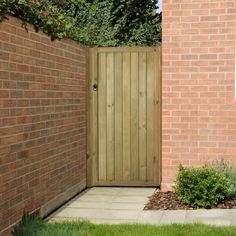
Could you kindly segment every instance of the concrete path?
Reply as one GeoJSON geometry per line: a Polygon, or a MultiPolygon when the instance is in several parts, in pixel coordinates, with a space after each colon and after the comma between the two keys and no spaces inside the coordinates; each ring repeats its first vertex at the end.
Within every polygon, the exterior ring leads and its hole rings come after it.
{"type": "Polygon", "coordinates": [[[128,224],[132,223],[149,224],[162,225],[176,223],[201,223],[222,226],[236,225],[236,210],[224,210],[220,209],[208,210],[186,210],[164,211],[144,211],[143,209],[148,200],[148,196],[150,196],[155,192],[155,188],[115,188],[111,187],[107,188],[103,187],[96,187],[86,191],[72,200],[49,217],[49,221],[81,220],[88,220],[96,224],[122,224],[120,223],[128,224]]]}

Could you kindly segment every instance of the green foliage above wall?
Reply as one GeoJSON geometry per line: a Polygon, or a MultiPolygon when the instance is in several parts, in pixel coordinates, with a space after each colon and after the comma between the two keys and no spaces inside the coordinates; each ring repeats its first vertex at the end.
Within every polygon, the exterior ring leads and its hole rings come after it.
{"type": "Polygon", "coordinates": [[[94,46],[152,46],[161,43],[161,15],[156,12],[156,8],[158,0],[97,0],[15,0],[0,0],[0,20],[3,20],[7,14],[15,16],[26,22],[33,24],[36,30],[41,30],[52,37],[52,39],[67,37],[71,38],[85,45],[94,46]]]}
{"type": "Polygon", "coordinates": [[[52,39],[59,38],[67,37],[68,33],[72,28],[74,24],[73,14],[75,13],[75,7],[79,1],[77,0],[72,0],[70,5],[66,4],[64,8],[61,0],[0,0],[0,19],[3,20],[6,14],[10,14],[19,18],[26,22],[33,24],[36,30],[41,30],[52,37],[52,39]]]}

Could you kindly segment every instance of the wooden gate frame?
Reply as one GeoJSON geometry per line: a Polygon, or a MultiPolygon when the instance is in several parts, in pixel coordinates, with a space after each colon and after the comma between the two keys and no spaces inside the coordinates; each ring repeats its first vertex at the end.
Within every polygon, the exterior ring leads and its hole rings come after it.
{"type": "Polygon", "coordinates": [[[160,54],[158,62],[156,66],[156,80],[158,88],[159,115],[157,121],[159,129],[158,128],[157,136],[156,140],[159,140],[158,144],[158,153],[155,155],[158,160],[156,161],[157,165],[156,169],[160,171],[154,174],[155,178],[155,183],[157,187],[161,184],[162,174],[162,157],[161,159],[162,151],[162,125],[162,89],[161,77],[162,73],[161,64],[161,47],[109,47],[107,48],[88,48],[88,65],[87,102],[87,168],[87,179],[87,187],[91,187],[96,186],[98,173],[96,166],[96,162],[98,157],[98,101],[98,93],[94,87],[94,85],[98,84],[98,52],[144,52],[152,50],[160,54]]]}

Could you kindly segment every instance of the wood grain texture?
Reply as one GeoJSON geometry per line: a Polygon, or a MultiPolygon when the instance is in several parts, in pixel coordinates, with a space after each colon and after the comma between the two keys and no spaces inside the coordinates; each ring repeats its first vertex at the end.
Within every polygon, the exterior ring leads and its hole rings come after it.
{"type": "Polygon", "coordinates": [[[98,158],[99,180],[107,180],[107,77],[106,79],[107,62],[106,57],[108,56],[104,53],[100,53],[99,56],[98,80],[98,158]]]}
{"type": "Polygon", "coordinates": [[[114,91],[115,87],[114,80],[114,72],[115,74],[114,67],[114,54],[112,53],[107,53],[106,62],[106,87],[107,95],[106,99],[107,111],[107,120],[106,118],[107,126],[107,141],[106,146],[107,150],[106,161],[107,165],[106,168],[107,176],[107,180],[111,181],[114,180],[115,174],[115,155],[114,157],[115,152],[114,141],[115,137],[114,132],[115,132],[114,121],[114,91]]]}
{"type": "Polygon", "coordinates": [[[155,119],[155,70],[152,68],[155,68],[154,60],[155,55],[153,53],[149,53],[147,57],[147,64],[146,62],[147,68],[147,138],[147,151],[146,155],[147,161],[147,176],[146,176],[148,181],[153,180],[154,176],[154,172],[153,163],[155,159],[155,153],[154,149],[157,144],[155,146],[154,139],[154,132],[153,132],[155,125],[156,120],[155,119]]]}
{"type": "Polygon", "coordinates": [[[115,180],[120,181],[123,179],[123,134],[122,130],[123,124],[123,88],[122,73],[123,69],[122,58],[122,53],[115,53],[115,76],[114,80],[115,84],[115,132],[115,180]]]}
{"type": "Polygon", "coordinates": [[[87,88],[88,86],[87,107],[88,105],[87,114],[87,186],[90,187],[97,181],[97,160],[98,162],[97,155],[98,146],[97,139],[98,141],[97,132],[97,120],[98,122],[97,115],[97,91],[93,91],[93,85],[98,83],[97,82],[97,50],[96,48],[92,48],[88,50],[89,55],[88,66],[88,83],[87,88]]]}
{"type": "MultiPolygon", "coordinates": [[[[147,48],[96,48],[97,58],[93,56],[93,60],[97,60],[97,69],[96,62],[89,61],[94,64],[92,74],[97,75],[98,79],[98,95],[90,98],[89,103],[92,107],[89,114],[97,114],[97,122],[88,120],[91,127],[97,128],[98,132],[97,137],[95,132],[89,132],[88,142],[89,142],[88,148],[94,147],[91,142],[96,142],[92,136],[95,134],[95,139],[97,139],[97,151],[89,165],[93,165],[89,173],[98,171],[94,178],[91,178],[92,185],[123,186],[158,186],[160,183],[160,169],[161,163],[160,159],[161,125],[161,108],[160,97],[161,79],[160,50],[157,48],[147,48]],[[97,103],[97,112],[96,109],[96,101],[97,103]]],[[[90,90],[89,97],[93,95],[90,90]]],[[[93,82],[89,82],[90,88],[93,82]]],[[[92,53],[95,53],[93,49],[92,53]]]]}
{"type": "Polygon", "coordinates": [[[132,54],[124,52],[126,53],[123,53],[123,178],[128,181],[130,178],[130,158],[131,144],[130,146],[131,139],[130,124],[131,120],[130,107],[130,97],[131,81],[130,74],[131,70],[130,63],[131,55],[132,54]]]}
{"type": "Polygon", "coordinates": [[[147,168],[147,158],[146,154],[147,150],[147,70],[146,59],[147,57],[146,52],[141,52],[143,53],[139,53],[139,105],[139,167],[140,169],[139,174],[139,178],[142,180],[146,180],[147,168]]]}
{"type": "Polygon", "coordinates": [[[134,182],[135,180],[139,180],[139,78],[139,70],[137,69],[139,65],[139,54],[136,52],[133,53],[131,53],[131,125],[131,174],[131,178],[134,182]]]}

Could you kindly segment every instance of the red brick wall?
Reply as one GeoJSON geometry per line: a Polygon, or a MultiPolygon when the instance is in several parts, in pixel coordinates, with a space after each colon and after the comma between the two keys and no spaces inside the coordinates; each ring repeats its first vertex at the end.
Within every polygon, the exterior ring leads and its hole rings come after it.
{"type": "Polygon", "coordinates": [[[28,26],[29,32],[22,28],[20,20],[10,17],[8,21],[0,22],[0,234],[6,235],[2,231],[20,219],[24,212],[31,212],[36,210],[46,203],[67,190],[71,192],[67,197],[71,197],[72,193],[78,192],[85,188],[86,182],[86,75],[86,50],[74,42],[69,40],[51,42],[49,38],[41,33],[35,33],[32,27],[28,26]]]}
{"type": "Polygon", "coordinates": [[[186,166],[198,166],[214,160],[223,158],[235,164],[236,160],[236,108],[234,87],[235,79],[235,0],[163,0],[163,88],[163,151],[162,161],[163,165],[162,170],[163,179],[162,186],[163,190],[170,189],[177,170],[177,166],[181,163],[186,166]]]}

